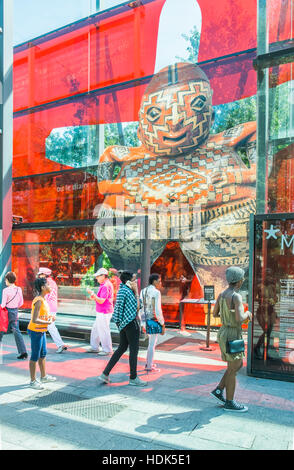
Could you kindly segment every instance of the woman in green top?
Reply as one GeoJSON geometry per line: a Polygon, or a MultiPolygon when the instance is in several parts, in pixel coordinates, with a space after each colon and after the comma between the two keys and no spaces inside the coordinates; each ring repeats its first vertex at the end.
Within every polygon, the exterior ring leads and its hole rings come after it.
{"type": "Polygon", "coordinates": [[[242,285],[244,280],[244,270],[238,267],[229,267],[226,272],[226,277],[229,287],[219,295],[213,311],[213,316],[221,318],[222,325],[218,333],[218,342],[221,350],[222,360],[227,362],[227,369],[216,389],[211,392],[211,395],[224,405],[224,410],[228,411],[243,412],[248,411],[247,407],[234,401],[234,395],[236,384],[236,374],[242,368],[244,353],[237,353],[231,354],[226,351],[227,341],[242,339],[242,323],[252,319],[252,315],[249,311],[244,312],[244,309],[241,296],[238,292],[242,285]],[[226,388],[226,399],[224,398],[223,391],[226,388]]]}

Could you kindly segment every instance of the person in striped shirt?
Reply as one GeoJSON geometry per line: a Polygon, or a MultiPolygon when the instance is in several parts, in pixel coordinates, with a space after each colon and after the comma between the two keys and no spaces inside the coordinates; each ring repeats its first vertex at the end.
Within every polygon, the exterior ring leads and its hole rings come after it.
{"type": "Polygon", "coordinates": [[[120,342],[118,347],[110,359],[102,374],[97,378],[105,383],[110,383],[109,374],[121,357],[129,347],[129,354],[130,376],[129,385],[136,386],[144,386],[148,383],[143,381],[137,376],[137,360],[139,349],[139,345],[140,327],[138,314],[139,308],[139,300],[137,282],[133,274],[125,271],[120,275],[121,283],[119,289],[112,319],[116,324],[120,333],[120,342]]]}

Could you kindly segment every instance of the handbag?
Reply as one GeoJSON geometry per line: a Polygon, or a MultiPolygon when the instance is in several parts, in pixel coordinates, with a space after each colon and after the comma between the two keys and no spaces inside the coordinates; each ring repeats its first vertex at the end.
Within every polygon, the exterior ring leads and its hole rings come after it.
{"type": "MultiPolygon", "coordinates": [[[[8,329],[9,322],[8,315],[8,311],[6,307],[2,308],[0,305],[0,332],[2,332],[6,333],[8,329]]],[[[8,305],[16,296],[18,292],[18,287],[13,298],[9,300],[6,305],[8,305]]]]}
{"type": "Polygon", "coordinates": [[[8,329],[9,320],[8,319],[8,311],[6,307],[2,308],[0,305],[0,332],[2,332],[6,333],[8,329]]]}
{"type": "Polygon", "coordinates": [[[238,340],[227,341],[226,346],[226,352],[230,354],[234,354],[241,353],[245,351],[245,344],[243,339],[236,339],[238,340]]]}
{"type": "Polygon", "coordinates": [[[151,319],[148,319],[146,316],[146,298],[147,290],[146,288],[145,295],[146,296],[142,296],[143,298],[144,313],[146,320],[146,333],[149,334],[161,334],[162,332],[162,325],[157,321],[155,317],[151,319]]]}
{"type": "Polygon", "coordinates": [[[157,320],[151,319],[147,319],[146,322],[146,333],[149,334],[161,334],[162,332],[162,326],[157,320]]]}

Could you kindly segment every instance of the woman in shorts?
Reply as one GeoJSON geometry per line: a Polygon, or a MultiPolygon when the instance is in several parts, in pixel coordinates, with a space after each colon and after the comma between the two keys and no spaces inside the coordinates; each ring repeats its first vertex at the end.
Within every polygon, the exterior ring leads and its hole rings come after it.
{"type": "Polygon", "coordinates": [[[46,374],[46,356],[47,352],[46,345],[46,334],[48,327],[52,322],[52,318],[50,314],[50,310],[45,298],[45,297],[51,290],[46,278],[36,278],[34,285],[38,295],[32,301],[31,320],[28,326],[28,331],[31,341],[31,356],[29,365],[31,378],[30,387],[40,390],[44,389],[42,383],[52,382],[56,381],[56,378],[46,374]],[[36,379],[36,376],[37,362],[40,368],[41,376],[40,381],[36,379]]]}
{"type": "Polygon", "coordinates": [[[226,277],[229,287],[220,294],[214,307],[213,316],[221,318],[222,325],[218,333],[218,342],[221,350],[222,360],[227,362],[227,369],[218,386],[210,394],[217,399],[219,403],[224,404],[224,411],[245,412],[249,409],[242,404],[238,403],[234,400],[234,396],[236,384],[236,376],[238,371],[242,368],[244,353],[240,352],[232,354],[227,352],[227,341],[237,340],[242,339],[242,323],[251,320],[252,314],[248,311],[244,312],[242,297],[238,292],[244,281],[244,270],[238,267],[229,267],[226,272],[226,277]],[[226,399],[223,394],[224,388],[226,391],[226,399]]]}

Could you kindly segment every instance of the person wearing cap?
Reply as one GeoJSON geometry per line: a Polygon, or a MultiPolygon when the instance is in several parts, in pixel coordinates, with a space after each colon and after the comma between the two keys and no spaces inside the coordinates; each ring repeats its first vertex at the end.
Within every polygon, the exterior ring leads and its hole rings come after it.
{"type": "Polygon", "coordinates": [[[49,306],[51,316],[55,319],[48,327],[48,331],[57,347],[56,353],[60,354],[68,348],[64,343],[56,326],[55,321],[58,309],[58,287],[56,283],[51,276],[52,274],[52,270],[48,268],[41,267],[37,275],[38,278],[46,278],[47,282],[50,287],[50,292],[46,295],[45,299],[49,306]]]}
{"type": "Polygon", "coordinates": [[[244,312],[242,297],[238,291],[241,287],[243,283],[245,274],[243,269],[236,267],[231,267],[226,270],[226,277],[229,287],[220,294],[214,307],[213,316],[221,318],[222,325],[219,330],[217,339],[221,350],[222,360],[227,362],[227,369],[220,382],[216,388],[210,393],[215,399],[223,405],[225,411],[241,412],[245,412],[249,409],[242,404],[238,403],[234,400],[234,396],[236,384],[236,374],[243,367],[244,352],[231,354],[227,352],[227,341],[242,339],[242,323],[252,319],[252,314],[248,311],[244,312]],[[226,391],[226,399],[223,394],[224,388],[226,391]]]}
{"type": "Polygon", "coordinates": [[[100,355],[108,355],[112,354],[112,342],[110,328],[110,322],[113,311],[114,288],[108,277],[108,271],[104,268],[100,268],[94,275],[100,286],[96,295],[91,289],[87,289],[88,294],[90,294],[90,298],[96,302],[96,319],[91,331],[90,342],[90,348],[86,352],[96,352],[100,355]]]}

